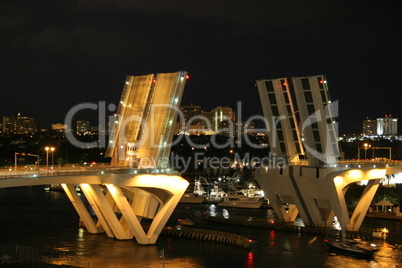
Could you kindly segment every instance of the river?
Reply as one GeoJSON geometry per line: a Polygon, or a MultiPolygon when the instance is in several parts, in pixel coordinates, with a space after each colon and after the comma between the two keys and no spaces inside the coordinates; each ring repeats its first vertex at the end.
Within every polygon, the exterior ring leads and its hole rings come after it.
{"type": "MultiPolygon", "coordinates": [[[[190,218],[196,222],[197,227],[218,230],[240,234],[253,239],[253,247],[249,250],[239,247],[225,244],[160,236],[155,245],[145,246],[138,245],[135,241],[120,241],[109,238],[104,234],[89,234],[83,229],[78,228],[78,216],[69,200],[63,192],[45,192],[42,187],[23,187],[19,188],[0,189],[0,252],[17,245],[32,248],[38,258],[42,260],[42,265],[25,267],[50,267],[50,264],[65,265],[77,267],[159,267],[195,268],[208,267],[346,267],[402,267],[402,249],[395,248],[395,244],[402,244],[401,222],[384,220],[364,219],[363,227],[386,227],[391,231],[386,242],[380,240],[376,242],[380,249],[371,260],[358,259],[333,253],[328,250],[321,237],[310,234],[301,234],[263,229],[217,224],[205,221],[203,213],[208,209],[208,205],[191,205],[179,204],[171,218],[172,224],[178,218],[190,218]],[[160,257],[160,250],[164,250],[164,261],[160,257]]],[[[229,209],[227,213],[260,217],[272,217],[272,211],[264,209],[253,210],[241,209],[229,209]]]]}

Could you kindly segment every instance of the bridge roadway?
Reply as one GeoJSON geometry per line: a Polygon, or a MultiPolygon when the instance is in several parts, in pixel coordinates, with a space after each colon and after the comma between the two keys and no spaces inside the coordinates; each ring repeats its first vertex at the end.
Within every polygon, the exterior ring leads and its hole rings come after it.
{"type": "Polygon", "coordinates": [[[174,209],[190,183],[177,174],[167,169],[131,169],[127,167],[97,166],[87,167],[73,165],[66,167],[56,167],[52,169],[41,168],[31,171],[0,171],[0,188],[55,184],[61,184],[89,233],[95,233],[105,232],[109,237],[123,240],[135,238],[139,244],[155,244],[158,237],[174,209]],[[96,223],[75,189],[75,185],[79,185],[81,189],[97,218],[96,223]],[[153,219],[149,229],[145,231],[141,224],[143,218],[153,219]],[[121,218],[115,215],[122,214],[121,218]]]}
{"type": "MultiPolygon", "coordinates": [[[[389,161],[361,160],[342,160],[337,162],[337,164],[331,165],[324,165],[323,167],[329,168],[352,169],[362,169],[369,168],[386,169],[386,175],[388,175],[402,173],[402,161],[394,160],[389,161]]],[[[305,161],[295,162],[292,163],[292,165],[308,166],[308,162],[306,159],[305,161]]]]}
{"type": "Polygon", "coordinates": [[[70,164],[65,166],[56,166],[47,168],[46,166],[42,166],[38,169],[37,167],[28,169],[28,167],[20,167],[16,169],[12,167],[5,169],[0,170],[0,181],[3,179],[33,178],[48,177],[65,176],[88,175],[118,174],[145,174],[149,173],[154,174],[173,174],[177,175],[178,173],[169,169],[133,169],[128,166],[95,165],[70,164]]]}

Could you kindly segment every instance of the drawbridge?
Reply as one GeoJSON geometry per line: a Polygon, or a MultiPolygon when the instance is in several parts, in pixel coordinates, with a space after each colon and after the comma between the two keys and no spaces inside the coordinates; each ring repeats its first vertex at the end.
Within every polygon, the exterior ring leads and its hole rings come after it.
{"type": "Polygon", "coordinates": [[[104,166],[89,168],[78,167],[72,168],[39,169],[33,172],[8,172],[0,173],[0,188],[56,184],[60,184],[66,193],[84,225],[89,233],[106,233],[108,237],[124,240],[134,238],[140,244],[155,244],[159,235],[180,199],[188,186],[188,182],[173,171],[169,170],[166,159],[170,152],[170,146],[187,75],[184,71],[172,73],[151,74],[142,76],[127,76],[118,110],[115,119],[111,138],[107,151],[107,156],[112,158],[110,166],[104,166]],[[75,190],[78,184],[90,206],[91,213],[75,190]],[[144,218],[152,221],[146,232],[140,224],[144,218]],[[92,217],[91,211],[95,212],[96,218],[92,217]]]}
{"type": "Polygon", "coordinates": [[[359,229],[382,179],[387,175],[401,172],[401,166],[396,162],[372,161],[361,162],[353,161],[339,161],[340,155],[338,146],[337,123],[337,110],[336,103],[331,102],[327,81],[325,75],[257,80],[257,84],[264,115],[267,123],[268,137],[271,154],[281,164],[276,166],[262,164],[255,174],[257,180],[261,186],[279,218],[287,222],[293,222],[299,214],[306,225],[325,227],[329,227],[336,216],[343,230],[355,231],[359,229]],[[350,217],[346,204],[345,195],[350,185],[361,181],[368,181],[355,209],[350,217]]]}

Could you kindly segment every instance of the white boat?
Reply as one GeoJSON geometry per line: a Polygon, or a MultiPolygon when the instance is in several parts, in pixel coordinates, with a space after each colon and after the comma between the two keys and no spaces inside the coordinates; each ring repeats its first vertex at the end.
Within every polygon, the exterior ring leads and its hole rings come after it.
{"type": "Polygon", "coordinates": [[[247,188],[239,190],[246,196],[252,198],[257,198],[261,199],[265,197],[264,191],[260,189],[256,188],[256,187],[253,183],[249,183],[247,186],[247,188]]]}
{"type": "Polygon", "coordinates": [[[223,202],[217,204],[220,206],[226,207],[247,208],[260,208],[263,202],[258,199],[260,198],[250,198],[246,196],[242,193],[237,191],[233,184],[229,184],[229,191],[227,196],[225,197],[223,202]]]}
{"type": "Polygon", "coordinates": [[[185,203],[200,204],[204,201],[206,197],[206,193],[202,187],[200,182],[199,180],[195,180],[195,184],[194,189],[191,193],[191,191],[186,191],[183,195],[179,202],[180,203],[185,203]]]}
{"type": "Polygon", "coordinates": [[[227,195],[227,193],[222,190],[219,186],[217,182],[215,182],[213,188],[210,189],[210,193],[207,196],[205,200],[206,203],[218,203],[222,201],[227,195]]]}
{"type": "Polygon", "coordinates": [[[194,189],[193,193],[198,196],[204,196],[204,198],[207,194],[207,193],[204,189],[201,184],[201,181],[197,179],[195,179],[195,182],[194,189]]]}

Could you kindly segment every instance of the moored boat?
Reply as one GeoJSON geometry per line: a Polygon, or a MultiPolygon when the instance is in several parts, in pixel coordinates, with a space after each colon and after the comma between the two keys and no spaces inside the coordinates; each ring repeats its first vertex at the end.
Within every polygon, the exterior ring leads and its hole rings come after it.
{"type": "Polygon", "coordinates": [[[247,208],[260,208],[263,202],[258,199],[260,198],[251,198],[246,196],[242,193],[237,191],[237,190],[233,184],[229,184],[229,190],[227,196],[223,199],[225,200],[217,205],[225,207],[247,208]]]}
{"type": "Polygon", "coordinates": [[[186,193],[185,192],[179,202],[180,203],[187,203],[196,204],[200,204],[204,201],[205,197],[203,196],[195,195],[194,193],[190,192],[186,193]]]}
{"type": "Polygon", "coordinates": [[[202,187],[200,182],[199,180],[195,180],[195,185],[193,191],[186,191],[183,195],[179,202],[180,203],[185,203],[200,204],[204,201],[206,197],[206,193],[202,187]]]}
{"type": "Polygon", "coordinates": [[[324,240],[331,250],[332,250],[341,254],[347,255],[364,258],[372,258],[374,253],[378,251],[379,250],[375,247],[370,245],[363,244],[357,241],[350,241],[346,240],[342,242],[343,241],[336,241],[324,240]]]}
{"type": "Polygon", "coordinates": [[[213,188],[210,189],[209,194],[207,194],[207,196],[204,202],[207,203],[218,203],[222,201],[227,195],[219,186],[217,182],[215,182],[213,188]]]}

